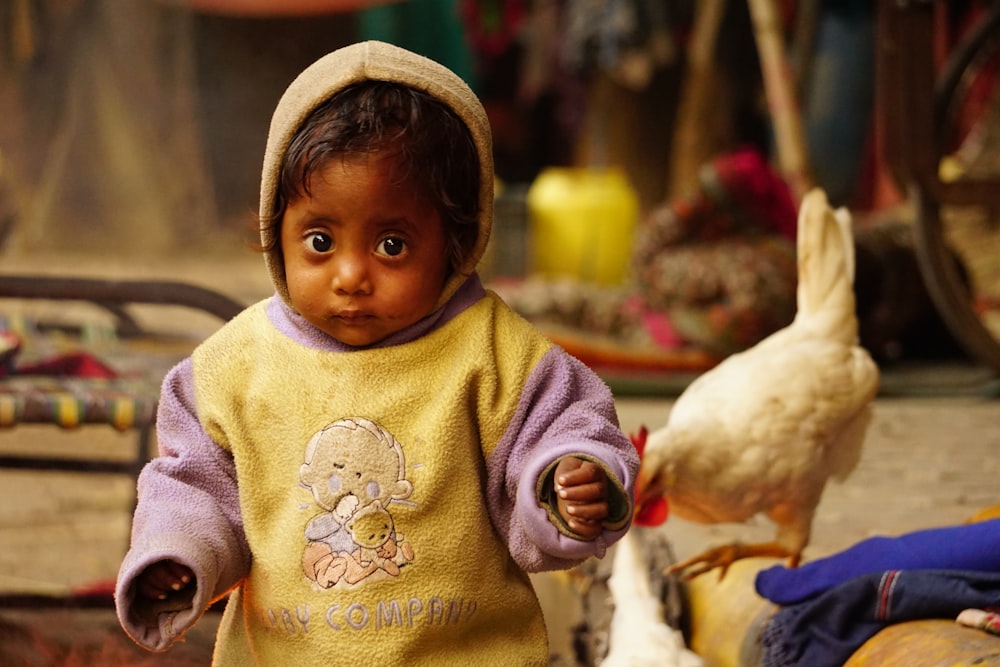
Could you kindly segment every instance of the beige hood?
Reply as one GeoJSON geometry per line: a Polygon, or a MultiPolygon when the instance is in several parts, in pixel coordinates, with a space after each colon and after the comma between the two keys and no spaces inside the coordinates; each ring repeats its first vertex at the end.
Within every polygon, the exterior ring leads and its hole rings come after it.
{"type": "MultiPolygon", "coordinates": [[[[301,73],[289,86],[280,100],[272,117],[263,164],[259,213],[263,220],[274,214],[281,166],[286,151],[295,132],[313,110],[332,95],[350,84],[364,80],[377,80],[403,83],[428,93],[449,106],[468,127],[478,149],[480,165],[480,230],[475,248],[465,264],[446,284],[438,305],[445,303],[473,271],[483,255],[489,238],[493,215],[493,172],[492,141],[489,123],[481,103],[464,81],[447,68],[431,60],[390,44],[374,41],[367,41],[342,48],[324,56],[301,73]]],[[[288,304],[289,299],[279,239],[272,239],[270,229],[261,229],[261,240],[266,248],[274,241],[274,248],[265,254],[266,265],[277,291],[288,304]]]]}

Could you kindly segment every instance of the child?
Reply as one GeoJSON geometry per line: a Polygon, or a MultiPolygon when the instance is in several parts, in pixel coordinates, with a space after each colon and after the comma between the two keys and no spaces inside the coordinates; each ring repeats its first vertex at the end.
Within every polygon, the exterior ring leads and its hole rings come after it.
{"type": "Polygon", "coordinates": [[[262,246],[277,294],[235,317],[169,373],[164,381],[158,422],[159,455],[142,473],[131,548],[122,565],[115,594],[120,622],[133,639],[150,650],[166,650],[219,597],[230,594],[215,649],[215,664],[546,665],[548,648],[541,610],[525,572],[571,567],[590,556],[600,556],[630,525],[632,484],[638,465],[634,449],[619,429],[611,394],[592,372],[545,339],[484,288],[473,271],[486,246],[492,222],[493,184],[490,130],[482,107],[465,83],[440,65],[388,44],[369,42],[346,47],[317,61],[291,84],[274,113],[264,160],[260,208],[262,246]]]}

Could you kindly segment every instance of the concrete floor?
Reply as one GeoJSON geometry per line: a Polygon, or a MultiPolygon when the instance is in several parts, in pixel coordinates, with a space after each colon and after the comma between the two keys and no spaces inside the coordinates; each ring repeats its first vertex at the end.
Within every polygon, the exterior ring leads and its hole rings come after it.
{"type": "MultiPolygon", "coordinates": [[[[1000,402],[961,383],[969,371],[944,368],[921,374],[922,391],[878,399],[861,463],[845,484],[828,486],[814,523],[814,536],[805,558],[832,553],[872,534],[893,534],[960,522],[983,507],[1000,504],[1000,402]]],[[[0,590],[60,591],[114,578],[126,544],[133,490],[128,479],[122,478],[0,470],[0,590]]],[[[105,651],[121,651],[101,664],[204,664],[211,643],[212,619],[188,643],[189,656],[172,652],[160,658],[133,651],[107,612],[24,612],[0,611],[0,647],[44,645],[53,628],[78,628],[77,642],[102,644],[105,651]]],[[[248,302],[267,295],[270,289],[259,257],[249,257],[232,266],[190,258],[179,262],[143,263],[140,268],[99,262],[76,264],[78,275],[165,277],[183,275],[185,279],[206,284],[248,302]]],[[[97,427],[72,432],[39,426],[0,432],[0,452],[25,449],[52,451],[83,446],[103,453],[129,447],[133,436],[97,427]]],[[[772,527],[763,519],[748,525],[702,527],[673,518],[663,526],[679,558],[730,538],[755,539],[770,536],[772,527]]],[[[629,433],[644,425],[654,428],[664,423],[672,400],[666,396],[636,398],[620,397],[618,405],[622,427],[629,433]]],[[[72,655],[85,656],[78,664],[94,664],[92,648],[49,646],[50,662],[44,657],[28,664],[72,664],[72,655]]],[[[37,262],[7,262],[4,270],[19,271],[54,265],[66,273],[65,264],[37,262]]],[[[901,388],[910,382],[897,372],[885,378],[901,388]]],[[[564,604],[545,593],[546,603],[564,604]]],[[[205,333],[216,324],[198,323],[205,333]]]]}

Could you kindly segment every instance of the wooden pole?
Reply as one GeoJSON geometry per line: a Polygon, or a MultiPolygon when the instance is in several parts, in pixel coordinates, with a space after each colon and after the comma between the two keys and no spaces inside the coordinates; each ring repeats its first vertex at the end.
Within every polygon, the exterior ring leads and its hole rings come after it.
{"type": "Polygon", "coordinates": [[[725,106],[719,102],[720,79],[714,63],[714,51],[727,0],[703,0],[696,4],[693,30],[687,53],[687,61],[672,142],[671,155],[666,193],[668,198],[689,195],[698,189],[698,174],[700,167],[714,156],[718,148],[715,133],[718,111],[712,111],[725,106]]]}
{"type": "Polygon", "coordinates": [[[798,103],[795,97],[792,72],[786,57],[782,31],[774,0],[748,0],[760,62],[766,98],[773,126],[780,170],[791,190],[797,204],[814,185],[798,103]]]}

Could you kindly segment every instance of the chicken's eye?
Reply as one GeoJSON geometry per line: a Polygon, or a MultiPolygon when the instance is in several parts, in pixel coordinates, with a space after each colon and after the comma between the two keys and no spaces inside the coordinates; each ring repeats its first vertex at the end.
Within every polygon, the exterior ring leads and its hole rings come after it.
{"type": "Polygon", "coordinates": [[[314,251],[322,253],[329,252],[333,246],[333,238],[324,233],[312,233],[307,238],[307,242],[310,248],[314,251]]]}

